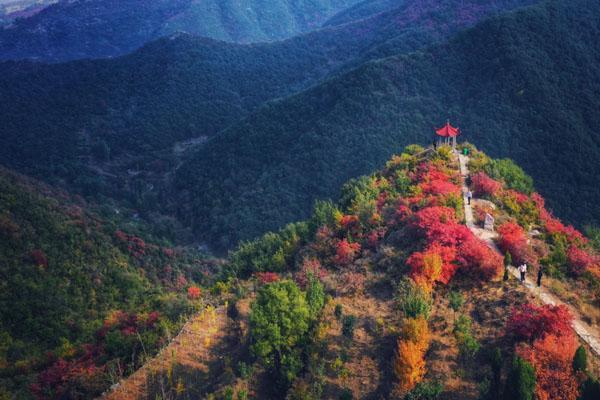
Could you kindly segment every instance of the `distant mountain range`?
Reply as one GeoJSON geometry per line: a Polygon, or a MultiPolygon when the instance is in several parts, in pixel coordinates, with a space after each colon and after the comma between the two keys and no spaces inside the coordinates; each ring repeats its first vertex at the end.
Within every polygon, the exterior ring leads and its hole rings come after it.
{"type": "Polygon", "coordinates": [[[517,160],[536,180],[538,187],[558,214],[581,224],[600,222],[600,165],[594,161],[600,156],[598,102],[600,90],[600,5],[597,1],[578,0],[569,2],[552,1],[483,22],[446,43],[426,50],[367,63],[352,71],[295,96],[268,105],[218,136],[199,149],[193,158],[178,169],[178,189],[189,198],[190,209],[183,208],[183,220],[192,220],[199,235],[222,246],[251,237],[309,213],[315,199],[335,196],[337,187],[347,179],[370,170],[410,142],[429,143],[433,138],[433,127],[449,118],[463,129],[463,140],[472,141],[495,156],[507,155],[517,160]]]}
{"type": "Polygon", "coordinates": [[[0,2],[0,26],[8,24],[18,18],[26,18],[30,17],[44,9],[46,7],[58,1],[59,0],[5,0],[0,2]]]}
{"type": "Polygon", "coordinates": [[[443,2],[419,2],[419,13],[408,6],[349,24],[325,29],[273,44],[238,45],[179,34],[152,43],[130,55],[111,60],[81,61],[49,65],[26,62],[9,62],[0,66],[0,100],[5,106],[0,109],[0,118],[3,128],[0,162],[24,172],[48,179],[65,181],[86,193],[105,193],[138,199],[143,195],[159,196],[164,186],[163,174],[154,179],[143,175],[150,170],[169,170],[180,163],[173,157],[172,147],[179,141],[193,140],[198,143],[239,122],[267,101],[291,95],[362,63],[388,53],[404,54],[435,43],[495,12],[530,3],[516,0],[490,1],[487,8],[480,5],[474,10],[472,2],[448,0],[443,2]],[[145,190],[130,181],[142,179],[145,190]],[[471,18],[461,18],[466,12],[471,18]]]}
{"type": "Polygon", "coordinates": [[[591,161],[598,153],[595,119],[598,48],[597,3],[582,0],[566,3],[552,0],[494,18],[489,17],[537,2],[533,1],[425,0],[403,2],[399,8],[385,11],[386,2],[360,3],[354,10],[373,5],[373,15],[338,25],[331,19],[326,28],[280,42],[242,45],[178,34],[150,43],[132,54],[111,60],[88,60],[49,65],[26,62],[1,63],[0,163],[92,196],[105,195],[128,200],[131,206],[150,211],[159,207],[193,226],[201,239],[219,250],[307,215],[315,199],[336,196],[335,190],[343,181],[372,169],[408,142],[430,142],[433,127],[449,117],[463,129],[465,136],[493,154],[513,156],[537,180],[539,188],[559,215],[577,224],[598,223],[598,171],[591,161]],[[578,205],[572,205],[570,193],[579,192],[578,205]]]}
{"type": "Polygon", "coordinates": [[[178,32],[183,32],[225,41],[246,43],[279,40],[317,28],[330,17],[359,0],[281,0],[267,1],[253,0],[241,2],[228,0],[77,0],[73,1],[62,1],[29,18],[18,20],[8,28],[0,31],[0,60],[31,59],[43,61],[56,62],[76,59],[112,57],[128,53],[155,39],[178,32]]]}

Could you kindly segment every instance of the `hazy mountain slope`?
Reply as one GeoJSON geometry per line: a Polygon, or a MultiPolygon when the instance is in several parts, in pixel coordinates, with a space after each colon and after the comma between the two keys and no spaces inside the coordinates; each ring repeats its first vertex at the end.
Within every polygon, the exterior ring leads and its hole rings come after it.
{"type": "Polygon", "coordinates": [[[59,1],[57,0],[7,0],[3,1],[0,1],[0,26],[11,22],[18,18],[27,18],[41,11],[49,5],[59,1]]]}
{"type": "Polygon", "coordinates": [[[252,42],[282,39],[317,28],[330,16],[350,5],[357,0],[279,0],[273,1],[255,0],[241,2],[230,0],[88,0],[63,1],[31,17],[17,21],[11,27],[0,31],[0,60],[33,59],[54,62],[74,59],[111,57],[128,53],[149,41],[181,31],[212,38],[234,42],[252,42]]]}
{"type": "Polygon", "coordinates": [[[464,130],[465,138],[487,148],[492,155],[507,154],[514,158],[536,179],[539,188],[559,215],[582,224],[600,220],[598,208],[600,165],[594,162],[599,153],[597,129],[600,123],[597,113],[600,71],[599,21],[600,5],[596,2],[580,0],[567,3],[551,1],[514,14],[484,22],[445,45],[410,55],[373,62],[292,98],[269,105],[213,140],[197,152],[196,157],[178,170],[178,188],[190,193],[191,209],[181,208],[180,213],[191,220],[204,239],[222,246],[242,238],[249,238],[308,213],[315,198],[335,196],[335,188],[348,178],[369,170],[408,142],[431,142],[434,127],[449,117],[464,130]]]}
{"type": "Polygon", "coordinates": [[[347,9],[340,12],[329,19],[324,25],[326,27],[340,25],[373,16],[373,15],[401,7],[409,1],[403,0],[364,0],[347,9]]]}
{"type": "MultiPolygon", "coordinates": [[[[89,193],[97,193],[109,181],[117,181],[121,191],[136,192],[135,197],[141,197],[140,190],[115,175],[138,179],[143,176],[128,173],[157,167],[162,171],[178,163],[172,159],[172,146],[179,141],[193,139],[198,143],[240,120],[266,101],[292,94],[322,80],[334,71],[379,56],[381,48],[394,53],[406,53],[441,40],[493,13],[532,2],[529,0],[471,0],[422,1],[419,10],[403,8],[352,24],[334,27],[273,44],[238,45],[184,35],[177,35],[151,43],[130,55],[112,60],[77,61],[61,64],[45,65],[26,62],[8,62],[0,65],[0,100],[4,106],[0,110],[0,124],[3,128],[0,138],[0,163],[37,176],[66,180],[89,193]]],[[[151,182],[146,191],[159,196],[160,184],[151,182]]]]}
{"type": "Polygon", "coordinates": [[[146,227],[123,215],[101,216],[82,200],[0,167],[0,393],[9,397],[3,388],[23,399],[33,398],[28,393],[30,389],[38,394],[38,398],[52,398],[49,388],[57,395],[67,392],[64,398],[93,398],[107,388],[116,375],[131,373],[142,361],[141,341],[145,352],[154,353],[164,342],[168,329],[176,329],[185,315],[194,309],[194,303],[189,299],[186,290],[194,282],[204,282],[213,268],[194,251],[170,248],[168,243],[151,238],[146,227]],[[45,369],[46,373],[37,381],[38,386],[30,385],[36,373],[45,369]],[[118,371],[107,367],[118,362],[118,371]],[[68,375],[73,382],[65,384],[68,375]]]}

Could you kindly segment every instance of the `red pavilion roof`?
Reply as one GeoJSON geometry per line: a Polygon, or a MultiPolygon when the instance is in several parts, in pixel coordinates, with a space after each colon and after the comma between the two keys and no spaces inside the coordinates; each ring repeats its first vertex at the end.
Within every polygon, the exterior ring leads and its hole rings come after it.
{"type": "Polygon", "coordinates": [[[460,129],[458,128],[452,127],[448,121],[445,126],[436,130],[436,134],[443,137],[455,137],[459,135],[460,133],[460,129]]]}

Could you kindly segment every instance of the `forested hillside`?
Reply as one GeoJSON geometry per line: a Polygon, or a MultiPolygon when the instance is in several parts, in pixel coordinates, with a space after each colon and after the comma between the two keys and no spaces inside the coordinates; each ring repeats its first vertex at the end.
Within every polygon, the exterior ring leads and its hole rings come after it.
{"type": "Polygon", "coordinates": [[[67,398],[92,398],[135,369],[149,356],[155,353],[181,325],[187,316],[198,308],[197,299],[200,293],[196,284],[206,284],[218,265],[193,250],[173,247],[169,242],[152,237],[149,229],[123,210],[106,207],[104,217],[89,209],[87,202],[4,169],[0,169],[0,398],[10,398],[9,393],[27,399],[33,394],[44,399],[67,398]]]}
{"type": "Polygon", "coordinates": [[[2,126],[0,162],[20,171],[57,182],[65,182],[82,193],[101,193],[128,199],[133,204],[147,208],[163,198],[164,176],[179,164],[180,149],[186,149],[188,144],[200,145],[208,138],[242,119],[266,101],[291,95],[327,78],[332,74],[387,53],[404,54],[442,40],[494,13],[532,2],[528,0],[447,0],[442,2],[418,2],[419,8],[405,7],[351,24],[330,28],[284,41],[270,44],[238,45],[184,35],[175,35],[149,44],[133,54],[112,60],[78,61],[53,65],[24,62],[8,62],[0,65],[0,122],[2,126]]]}
{"type": "Polygon", "coordinates": [[[592,161],[598,159],[598,97],[600,77],[600,27],[598,19],[600,4],[594,1],[578,0],[569,2],[547,1],[540,5],[483,22],[444,44],[416,53],[372,62],[291,98],[271,103],[208,143],[187,163],[178,169],[178,190],[189,195],[190,209],[181,208],[181,214],[192,220],[197,232],[207,240],[223,247],[242,238],[250,238],[308,213],[315,199],[335,196],[337,187],[348,178],[368,171],[406,143],[431,141],[434,125],[441,125],[447,117],[461,127],[465,138],[488,149],[491,155],[505,154],[517,160],[536,180],[538,188],[558,215],[578,224],[597,223],[600,219],[598,206],[600,165],[592,161]]]}
{"type": "Polygon", "coordinates": [[[228,0],[223,1],[209,0],[79,0],[75,1],[62,1],[29,18],[19,20],[9,27],[0,31],[0,60],[32,59],[53,62],[77,59],[111,57],[126,54],[155,39],[178,32],[184,32],[225,41],[246,43],[282,39],[317,28],[331,16],[356,2],[358,0],[314,0],[306,1],[290,0],[262,1],[256,0],[240,2],[228,0]]]}
{"type": "Polygon", "coordinates": [[[364,0],[338,13],[328,20],[324,25],[326,27],[340,25],[370,17],[376,14],[402,7],[409,2],[402,0],[364,0]]]}
{"type": "Polygon", "coordinates": [[[533,191],[533,180],[509,159],[493,160],[466,143],[470,156],[460,159],[448,145],[429,150],[413,144],[391,158],[381,169],[343,184],[338,202],[318,202],[309,218],[240,245],[230,256],[227,271],[236,284],[228,291],[229,319],[221,324],[224,339],[215,344],[194,343],[197,354],[219,354],[224,362],[213,361],[209,369],[176,360],[155,371],[141,398],[165,397],[176,400],[209,399],[269,399],[528,400],[534,399],[595,400],[599,394],[598,367],[599,346],[590,347],[599,333],[595,324],[589,336],[578,337],[572,320],[584,325],[579,309],[587,309],[585,326],[596,323],[600,317],[596,304],[599,297],[600,268],[597,251],[579,231],[562,223],[546,209],[543,197],[533,191]],[[527,262],[530,276],[544,267],[543,288],[519,282],[512,275],[516,264],[527,262]],[[555,288],[572,306],[539,298],[539,293],[555,288]],[[486,212],[494,215],[496,231],[481,228],[486,212]],[[465,205],[466,181],[476,196],[465,205]],[[472,173],[465,181],[466,164],[472,173]],[[496,235],[496,243],[487,236],[496,235]]]}

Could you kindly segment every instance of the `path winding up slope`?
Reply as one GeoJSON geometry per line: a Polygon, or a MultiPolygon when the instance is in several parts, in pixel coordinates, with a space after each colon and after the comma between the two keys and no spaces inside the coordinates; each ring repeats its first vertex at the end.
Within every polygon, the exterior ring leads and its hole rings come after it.
{"type": "MultiPolygon", "coordinates": [[[[599,331],[583,321],[579,313],[571,306],[567,304],[551,293],[544,287],[537,287],[531,279],[527,278],[525,282],[525,286],[529,290],[545,304],[558,305],[566,305],[574,316],[572,327],[585,343],[586,342],[597,356],[600,356],[600,335],[599,331]]],[[[473,233],[487,244],[491,248],[500,253],[501,253],[494,241],[497,236],[496,232],[483,229],[475,226],[472,208],[466,201],[466,195],[468,191],[465,178],[469,175],[468,165],[469,157],[458,153],[460,167],[460,171],[463,178],[463,185],[462,189],[464,198],[465,218],[466,224],[473,233]]],[[[519,279],[519,271],[515,268],[510,268],[511,273],[519,279]]]]}

